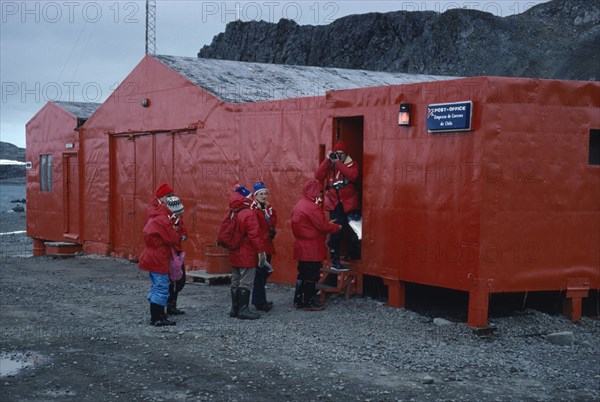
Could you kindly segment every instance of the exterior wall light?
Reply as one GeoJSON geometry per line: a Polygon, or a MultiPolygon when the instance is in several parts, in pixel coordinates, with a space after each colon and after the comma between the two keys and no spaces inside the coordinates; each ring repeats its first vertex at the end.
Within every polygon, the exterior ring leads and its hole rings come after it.
{"type": "Polygon", "coordinates": [[[404,104],[400,104],[400,107],[398,117],[398,125],[401,126],[410,126],[410,115],[411,105],[407,103],[402,103],[404,104]]]}

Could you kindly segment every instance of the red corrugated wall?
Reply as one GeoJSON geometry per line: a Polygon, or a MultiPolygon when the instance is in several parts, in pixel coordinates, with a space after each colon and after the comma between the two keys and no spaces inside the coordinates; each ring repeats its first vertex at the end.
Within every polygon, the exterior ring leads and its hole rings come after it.
{"type": "MultiPolygon", "coordinates": [[[[73,225],[69,229],[68,222],[67,195],[65,190],[65,183],[67,166],[64,166],[65,158],[76,155],[79,149],[79,136],[77,130],[77,118],[53,102],[49,102],[26,124],[26,160],[32,163],[31,168],[26,170],[26,185],[27,207],[26,228],[28,236],[35,238],[57,241],[74,240],[63,235],[68,232],[75,230],[73,225]],[[52,191],[40,191],[40,155],[52,155],[52,191]]],[[[75,224],[73,214],[78,214],[78,204],[71,207],[71,224],[75,224]]]]}
{"type": "Polygon", "coordinates": [[[83,127],[82,162],[84,166],[82,221],[84,245],[88,251],[103,250],[134,260],[140,251],[144,210],[159,182],[168,181],[182,198],[191,239],[185,245],[190,266],[203,267],[206,246],[213,243],[233,185],[240,182],[250,187],[255,180],[266,181],[279,216],[274,280],[289,283],[295,280],[289,213],[300,195],[303,183],[312,177],[324,149],[329,149],[338,134],[337,127],[347,124],[355,128],[340,133],[347,143],[359,134],[363,144],[351,144],[352,149],[362,149],[362,155],[355,155],[362,163],[363,238],[361,263],[356,264],[365,274],[382,277],[391,285],[412,282],[468,291],[484,300],[490,292],[565,289],[567,278],[588,277],[592,288],[600,287],[600,167],[588,165],[590,129],[600,129],[600,84],[596,83],[484,77],[395,86],[329,92],[323,97],[240,104],[224,103],[148,55],[83,127]],[[424,121],[428,104],[473,100],[472,131],[428,134],[424,121]],[[399,103],[412,104],[411,127],[397,127],[399,103]],[[143,108],[139,100],[149,98],[151,107],[143,108]]]}

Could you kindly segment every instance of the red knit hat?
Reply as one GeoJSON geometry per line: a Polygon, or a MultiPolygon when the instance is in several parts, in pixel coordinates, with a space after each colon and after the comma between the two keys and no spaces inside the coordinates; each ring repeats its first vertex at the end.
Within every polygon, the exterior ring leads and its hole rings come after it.
{"type": "Polygon", "coordinates": [[[172,193],[174,192],[172,188],[166,183],[161,183],[163,184],[160,184],[156,191],[156,197],[159,198],[160,198],[170,193],[172,193]]]}
{"type": "Polygon", "coordinates": [[[333,148],[333,152],[340,151],[347,153],[347,151],[346,144],[342,141],[337,141],[333,148]]]}

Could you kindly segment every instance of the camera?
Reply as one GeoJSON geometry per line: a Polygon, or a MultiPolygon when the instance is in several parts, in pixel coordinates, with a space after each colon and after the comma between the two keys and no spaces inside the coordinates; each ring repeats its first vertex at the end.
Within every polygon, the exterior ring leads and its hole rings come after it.
{"type": "Polygon", "coordinates": [[[329,158],[332,159],[338,159],[338,155],[334,152],[332,152],[329,154],[329,158]]]}
{"type": "Polygon", "coordinates": [[[338,190],[344,187],[348,184],[349,184],[349,180],[346,178],[342,179],[344,180],[339,180],[332,183],[333,188],[336,190],[338,190]]]}

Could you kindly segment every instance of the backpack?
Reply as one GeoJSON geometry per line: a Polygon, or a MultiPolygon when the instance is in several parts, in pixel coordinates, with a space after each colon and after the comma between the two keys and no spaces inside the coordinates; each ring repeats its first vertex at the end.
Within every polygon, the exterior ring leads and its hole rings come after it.
{"type": "Polygon", "coordinates": [[[217,245],[221,246],[231,251],[234,251],[240,248],[244,236],[239,227],[237,220],[237,214],[240,210],[235,210],[231,209],[223,218],[217,238],[217,245]]]}

